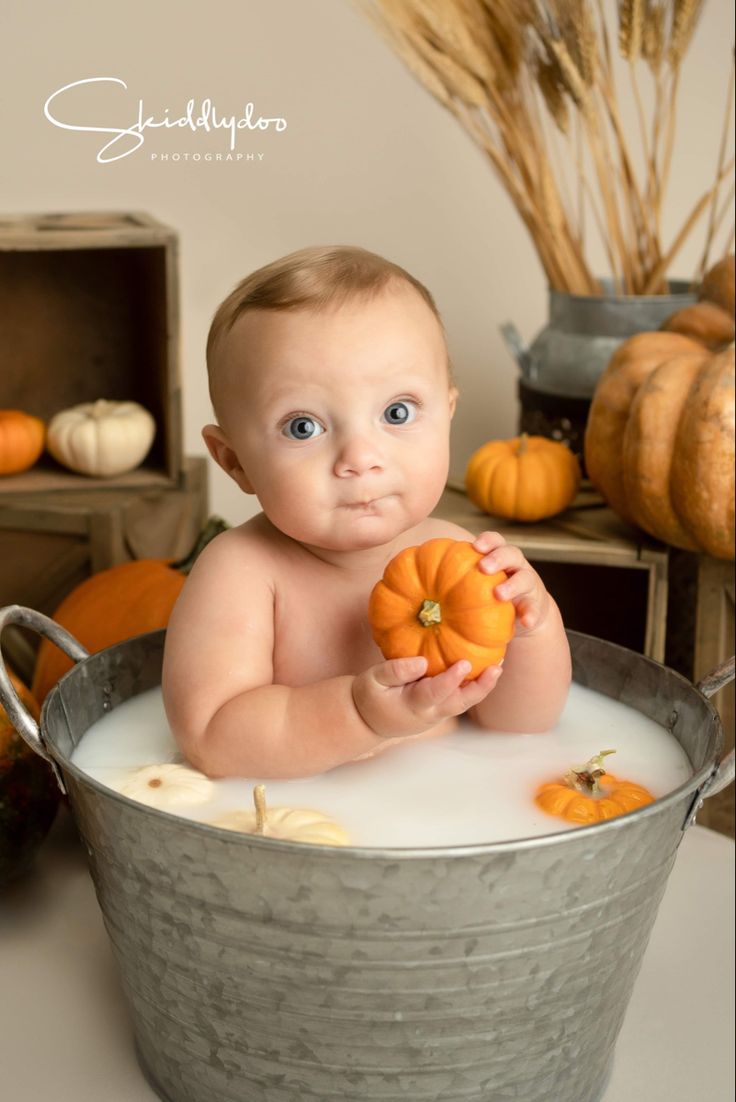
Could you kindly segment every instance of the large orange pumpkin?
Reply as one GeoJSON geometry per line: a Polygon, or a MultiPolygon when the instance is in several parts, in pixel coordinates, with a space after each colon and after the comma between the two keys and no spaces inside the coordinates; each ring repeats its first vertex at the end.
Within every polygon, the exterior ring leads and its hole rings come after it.
{"type": "MultiPolygon", "coordinates": [[[[211,538],[228,526],[216,517],[209,521],[191,553],[184,559],[177,562],[171,559],[143,559],[121,564],[92,575],[69,593],[54,612],[52,618],[71,633],[90,653],[95,653],[133,636],[166,627],[172,610],[197,555],[211,538]]],[[[43,638],[39,648],[32,685],[33,694],[41,704],[58,679],[72,667],[72,662],[57,646],[43,638]]]]}
{"type": "Polygon", "coordinates": [[[513,603],[495,598],[494,589],[506,579],[505,571],[487,575],[477,568],[483,555],[475,550],[470,542],[438,538],[403,550],[389,563],[382,578],[372,590],[369,605],[369,617],[375,641],[386,659],[421,656],[428,659],[427,676],[435,676],[463,658],[472,664],[467,680],[474,680],[486,667],[500,663],[514,631],[515,611],[513,603]]]}
{"type": "MultiPolygon", "coordinates": [[[[733,320],[720,306],[704,301],[670,318],[669,331],[642,333],[627,340],[617,350],[598,383],[591,406],[585,438],[585,461],[590,479],[614,510],[624,519],[665,542],[684,549],[702,551],[719,558],[734,559],[734,461],[736,457],[734,422],[735,375],[733,343],[723,349],[717,347],[724,334],[733,333],[733,320]]],[[[727,272],[715,283],[724,295],[728,289],[727,272]]]]}
{"type": "Polygon", "coordinates": [[[0,475],[5,475],[19,473],[31,467],[37,460],[43,451],[46,431],[44,422],[38,418],[19,410],[0,409],[0,475]]]}

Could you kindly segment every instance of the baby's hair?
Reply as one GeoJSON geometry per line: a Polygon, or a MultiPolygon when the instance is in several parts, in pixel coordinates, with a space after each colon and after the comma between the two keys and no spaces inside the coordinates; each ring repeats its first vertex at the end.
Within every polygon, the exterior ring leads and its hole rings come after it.
{"type": "MultiPolygon", "coordinates": [[[[323,310],[341,305],[353,298],[372,298],[393,282],[408,284],[416,290],[433,313],[445,338],[444,326],[433,297],[426,287],[402,267],[376,254],[357,246],[312,246],[291,253],[258,269],[239,282],[216,310],[209,331],[206,349],[210,396],[216,411],[215,390],[216,370],[221,344],[239,317],[248,311],[257,309],[280,311],[299,309],[323,310]]],[[[448,372],[451,380],[452,373],[448,355],[448,372]]]]}

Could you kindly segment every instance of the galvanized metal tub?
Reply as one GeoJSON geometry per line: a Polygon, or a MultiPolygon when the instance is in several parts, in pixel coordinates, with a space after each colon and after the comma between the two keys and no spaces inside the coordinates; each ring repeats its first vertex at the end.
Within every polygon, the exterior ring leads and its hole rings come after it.
{"type": "Polygon", "coordinates": [[[140,636],[90,657],[62,628],[37,613],[14,606],[0,612],[0,625],[20,622],[56,639],[79,662],[46,698],[40,733],[14,697],[0,662],[0,695],[20,733],[54,763],[89,855],[91,872],[134,1021],[139,1057],[151,1084],[169,1102],[550,1102],[593,1102],[603,1091],[618,1033],[681,836],[703,798],[733,778],[733,755],[721,763],[722,732],[718,715],[704,694],[679,675],[631,651],[591,637],[569,632],[576,681],[630,705],[669,728],[690,757],[694,772],[688,783],[646,808],[599,825],[523,841],[431,849],[341,849],[288,843],[211,828],[137,804],[92,780],[70,762],[73,750],[89,726],[120,703],[160,682],[164,632],[140,636]]]}

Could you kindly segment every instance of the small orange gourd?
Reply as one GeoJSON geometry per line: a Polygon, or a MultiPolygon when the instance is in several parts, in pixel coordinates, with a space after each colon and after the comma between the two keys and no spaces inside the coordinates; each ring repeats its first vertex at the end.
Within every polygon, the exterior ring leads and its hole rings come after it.
{"type": "Polygon", "coordinates": [[[652,794],[643,786],[627,780],[621,780],[605,771],[602,758],[616,751],[604,750],[583,765],[573,767],[562,780],[544,783],[537,790],[535,802],[539,808],[549,814],[580,825],[586,825],[610,819],[645,806],[655,800],[652,794]]]}
{"type": "Polygon", "coordinates": [[[486,667],[500,663],[514,631],[515,611],[513,603],[497,599],[493,591],[508,576],[502,571],[486,575],[477,567],[483,555],[475,550],[470,542],[439,537],[403,550],[389,563],[382,578],[372,590],[369,605],[369,617],[374,639],[386,659],[421,656],[428,659],[427,677],[438,674],[463,658],[472,664],[467,680],[474,680],[486,667]]]}
{"type": "Polygon", "coordinates": [[[19,410],[0,409],[0,475],[6,475],[20,473],[31,467],[38,459],[43,451],[45,440],[45,426],[43,421],[38,418],[19,410]]]}
{"type": "Polygon", "coordinates": [[[542,437],[523,435],[509,440],[494,440],[485,444],[472,455],[466,470],[465,484],[468,497],[482,511],[504,518],[527,522],[532,522],[558,514],[570,505],[580,487],[581,473],[577,458],[563,443],[542,437]]]}

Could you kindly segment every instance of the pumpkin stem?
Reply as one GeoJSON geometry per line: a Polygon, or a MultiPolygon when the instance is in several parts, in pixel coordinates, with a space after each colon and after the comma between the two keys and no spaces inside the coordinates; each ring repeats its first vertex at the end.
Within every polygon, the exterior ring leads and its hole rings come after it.
{"type": "Polygon", "coordinates": [[[189,574],[198,556],[215,536],[229,529],[230,525],[220,517],[212,516],[208,520],[205,526],[199,534],[195,543],[185,557],[171,564],[171,569],[177,570],[185,575],[189,574]]]}
{"type": "Polygon", "coordinates": [[[526,432],[522,432],[519,437],[519,442],[517,450],[517,455],[520,456],[526,452],[528,443],[528,435],[526,432]]]}
{"type": "Polygon", "coordinates": [[[256,824],[255,833],[263,835],[265,831],[267,813],[265,797],[265,787],[262,783],[254,787],[253,791],[253,795],[256,817],[256,824]]]}
{"type": "Polygon", "coordinates": [[[606,774],[603,761],[605,756],[615,753],[615,750],[604,750],[582,765],[573,766],[565,776],[565,782],[572,788],[589,795],[598,795],[601,791],[599,779],[606,774]]]}
{"type": "Polygon", "coordinates": [[[441,608],[439,602],[425,599],[417,615],[419,621],[425,627],[441,623],[441,608]]]}

